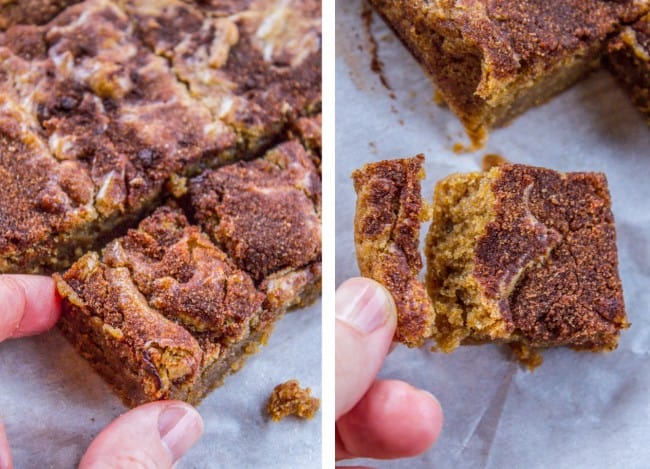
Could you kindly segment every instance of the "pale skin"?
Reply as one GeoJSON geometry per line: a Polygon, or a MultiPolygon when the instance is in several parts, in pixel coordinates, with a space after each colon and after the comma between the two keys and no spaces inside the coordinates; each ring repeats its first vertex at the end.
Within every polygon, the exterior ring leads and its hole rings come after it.
{"type": "Polygon", "coordinates": [[[440,405],[433,395],[401,381],[375,379],[385,358],[390,351],[396,325],[396,315],[394,303],[389,293],[380,284],[368,279],[354,278],[344,282],[336,291],[336,459],[362,458],[388,459],[415,456],[427,450],[436,440],[441,430],[443,417],[440,405]]]}
{"type": "MultiPolygon", "coordinates": [[[[200,415],[190,406],[180,401],[160,401],[141,406],[124,413],[103,430],[93,441],[80,461],[79,468],[84,469],[118,468],[170,468],[200,437],[203,431],[203,425],[200,415]]],[[[52,279],[44,276],[10,275],[0,275],[0,341],[13,340],[43,332],[54,326],[61,313],[61,304],[52,279]]],[[[0,469],[13,469],[10,447],[3,425],[0,420],[0,469]]]]}

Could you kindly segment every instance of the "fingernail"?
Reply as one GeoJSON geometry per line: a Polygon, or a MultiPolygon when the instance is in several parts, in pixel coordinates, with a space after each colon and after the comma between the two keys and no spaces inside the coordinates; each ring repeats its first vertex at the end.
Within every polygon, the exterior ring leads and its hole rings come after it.
{"type": "Polygon", "coordinates": [[[347,324],[362,333],[369,334],[383,326],[389,319],[394,309],[393,304],[386,291],[380,285],[370,281],[349,281],[340,286],[336,293],[336,318],[347,324]]]}
{"type": "Polygon", "coordinates": [[[161,440],[171,453],[173,463],[179,460],[185,453],[200,437],[203,431],[203,426],[202,421],[199,415],[194,409],[178,405],[173,405],[166,408],[160,415],[158,421],[158,428],[161,440]]]}

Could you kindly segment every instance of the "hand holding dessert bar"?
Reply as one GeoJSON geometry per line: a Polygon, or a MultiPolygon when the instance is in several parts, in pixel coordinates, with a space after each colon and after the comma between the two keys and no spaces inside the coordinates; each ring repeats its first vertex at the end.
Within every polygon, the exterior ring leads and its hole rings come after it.
{"type": "MultiPolygon", "coordinates": [[[[127,461],[131,464],[139,464],[143,467],[171,467],[201,436],[203,426],[200,415],[191,407],[183,402],[173,401],[160,401],[136,408],[122,415],[95,438],[80,463],[79,468],[103,466],[113,466],[121,461],[127,461]]],[[[3,306],[3,315],[0,321],[0,341],[37,334],[46,331],[56,323],[61,312],[60,300],[56,294],[54,282],[49,277],[20,275],[1,275],[0,280],[0,302],[3,306]]],[[[12,460],[9,446],[3,426],[0,420],[0,467],[12,468],[12,460]]]]}
{"type": "Polygon", "coordinates": [[[375,281],[365,278],[352,278],[343,283],[336,291],[336,427],[337,431],[336,448],[336,460],[363,457],[386,459],[409,457],[423,452],[435,442],[441,430],[442,416],[440,405],[433,396],[402,381],[388,380],[378,380],[376,376],[389,351],[397,322],[395,305],[389,292],[375,281]]]}
{"type": "Polygon", "coordinates": [[[437,184],[433,204],[433,220],[428,233],[425,250],[428,263],[425,286],[418,278],[421,263],[418,252],[420,215],[412,206],[422,207],[419,182],[422,177],[422,155],[414,158],[368,164],[353,174],[358,197],[355,224],[355,240],[360,273],[384,283],[394,296],[398,309],[398,327],[396,339],[410,346],[420,346],[426,339],[433,338],[442,351],[449,352],[462,344],[505,343],[532,369],[541,363],[540,349],[566,345],[579,350],[608,351],[616,348],[621,329],[628,328],[619,276],[614,222],[605,175],[598,173],[562,173],[548,169],[514,164],[503,164],[481,173],[451,175],[437,184]],[[395,260],[410,257],[412,269],[401,269],[395,260]],[[407,239],[401,241],[397,235],[377,237],[390,229],[407,239]],[[424,326],[416,330],[412,324],[424,326]]]}

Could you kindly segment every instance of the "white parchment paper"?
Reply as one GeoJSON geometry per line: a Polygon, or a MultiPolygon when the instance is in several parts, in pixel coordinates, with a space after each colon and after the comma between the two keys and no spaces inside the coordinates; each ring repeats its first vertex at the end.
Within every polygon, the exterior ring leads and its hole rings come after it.
{"type": "MultiPolygon", "coordinates": [[[[178,464],[177,468],[317,468],[321,466],[321,413],[307,421],[289,418],[274,424],[265,413],[266,402],[276,384],[297,377],[303,386],[311,387],[313,395],[321,397],[321,306],[319,301],[312,307],[287,314],[277,325],[266,346],[257,354],[249,358],[242,370],[226,379],[224,385],[210,394],[198,407],[205,424],[205,435],[178,464]]],[[[12,450],[16,469],[74,468],[93,438],[116,417],[127,410],[104,382],[57,331],[53,331],[37,337],[8,341],[0,344],[0,417],[4,422],[12,450]]]]}
{"type": "Polygon", "coordinates": [[[649,468],[650,458],[650,129],[606,71],[598,72],[542,107],[530,110],[506,128],[492,132],[486,148],[474,153],[458,155],[451,150],[454,143],[468,143],[461,126],[451,112],[432,103],[433,86],[399,41],[375,14],[372,29],[394,98],[370,69],[370,57],[360,15],[361,1],[337,2],[336,115],[336,285],[357,274],[353,240],[354,193],[350,178],[351,171],[367,162],[425,153],[427,177],[422,186],[425,197],[430,198],[436,181],[453,172],[478,171],[485,153],[497,153],[514,162],[550,167],[562,171],[603,171],[608,177],[617,229],[620,269],[631,328],[623,332],[618,350],[608,354],[577,353],[567,349],[546,351],[543,365],[531,374],[510,361],[497,346],[463,347],[448,355],[399,347],[388,357],[380,377],[404,379],[437,395],[445,413],[443,432],[436,446],[418,458],[389,462],[364,461],[377,467],[494,468],[649,468]]]}

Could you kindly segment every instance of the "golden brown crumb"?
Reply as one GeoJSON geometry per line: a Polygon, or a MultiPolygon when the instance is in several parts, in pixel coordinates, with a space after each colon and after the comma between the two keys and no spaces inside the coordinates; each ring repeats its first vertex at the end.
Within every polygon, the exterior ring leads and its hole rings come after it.
{"type": "Polygon", "coordinates": [[[508,160],[502,156],[497,154],[486,154],[482,160],[482,171],[487,172],[492,168],[498,166],[508,163],[508,160]]]}
{"type": "Polygon", "coordinates": [[[312,419],[320,407],[320,399],[311,396],[311,388],[302,389],[298,380],[292,379],[275,387],[269,399],[267,406],[267,411],[270,415],[273,421],[278,422],[291,414],[303,419],[312,419]]]}

